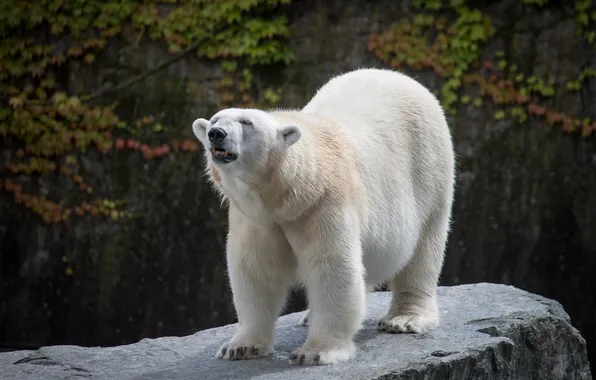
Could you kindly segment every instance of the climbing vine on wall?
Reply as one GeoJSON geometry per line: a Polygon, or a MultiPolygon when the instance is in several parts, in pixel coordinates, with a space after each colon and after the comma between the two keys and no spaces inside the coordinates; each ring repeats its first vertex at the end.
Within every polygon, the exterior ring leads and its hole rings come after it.
{"type": "MultiPolygon", "coordinates": [[[[485,43],[498,32],[489,17],[471,6],[464,0],[413,0],[413,5],[420,11],[412,19],[398,22],[382,33],[373,33],[369,40],[369,48],[381,61],[397,69],[407,67],[415,71],[432,70],[443,82],[440,97],[443,106],[448,113],[454,114],[459,104],[471,103],[480,108],[487,99],[499,108],[494,115],[495,119],[513,117],[523,124],[530,115],[544,118],[550,125],[559,125],[568,133],[579,131],[586,137],[596,132],[596,122],[588,118],[580,118],[550,109],[539,103],[541,99],[553,97],[556,91],[555,81],[551,78],[538,78],[534,76],[526,76],[514,65],[510,65],[502,51],[497,52],[493,59],[481,59],[485,43]],[[476,85],[479,95],[474,99],[462,93],[465,85],[476,85]]],[[[591,0],[577,0],[574,7],[578,38],[583,38],[592,45],[596,37],[593,27],[596,22],[596,10],[591,0]]],[[[569,91],[578,91],[587,79],[596,75],[595,68],[587,68],[577,79],[566,83],[565,88],[569,91]]],[[[549,0],[523,0],[525,5],[539,8],[548,5],[549,0]]]]}
{"type": "MultiPolygon", "coordinates": [[[[43,0],[32,2],[7,0],[0,2],[0,132],[5,148],[2,156],[0,190],[10,193],[15,201],[39,215],[47,223],[56,223],[87,214],[107,216],[115,220],[130,215],[120,201],[98,196],[88,180],[94,173],[85,171],[80,159],[91,151],[107,154],[118,154],[122,151],[132,151],[146,159],[160,159],[174,152],[197,150],[198,146],[194,140],[180,138],[155,146],[139,141],[140,130],[159,131],[163,127],[155,120],[146,116],[131,124],[121,120],[116,111],[117,104],[108,102],[109,95],[141,81],[169,63],[192,53],[204,59],[219,61],[226,74],[222,81],[220,95],[222,106],[231,102],[252,104],[253,68],[278,63],[288,64],[293,57],[285,42],[289,33],[285,17],[271,11],[290,2],[290,0],[165,0],[153,1],[131,0],[43,0]],[[151,70],[123,83],[87,94],[73,93],[66,82],[70,63],[93,66],[111,44],[125,33],[133,33],[137,42],[146,39],[165,42],[172,59],[151,70]],[[68,185],[75,189],[67,199],[56,199],[40,180],[66,177],[68,185]]],[[[267,89],[263,102],[275,102],[275,90],[267,89]]]]}

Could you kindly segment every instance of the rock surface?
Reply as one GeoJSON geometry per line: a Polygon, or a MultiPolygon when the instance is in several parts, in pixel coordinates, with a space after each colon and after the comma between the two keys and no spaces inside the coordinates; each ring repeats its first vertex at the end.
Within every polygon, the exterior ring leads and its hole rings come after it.
{"type": "Polygon", "coordinates": [[[390,334],[378,332],[375,327],[377,321],[387,309],[390,293],[378,292],[369,297],[368,315],[363,328],[357,337],[358,355],[354,360],[336,365],[303,367],[292,366],[288,362],[288,354],[305,340],[307,328],[295,325],[303,313],[290,314],[280,318],[277,325],[275,353],[267,358],[245,361],[226,361],[215,359],[214,354],[219,345],[233,334],[235,326],[231,325],[202,331],[190,336],[144,339],[135,344],[108,348],[86,348],[75,346],[56,346],[44,347],[36,351],[20,351],[0,354],[0,376],[3,380],[38,379],[50,380],[79,378],[131,380],[150,379],[171,380],[243,379],[276,380],[370,379],[397,380],[432,379],[545,379],[554,380],[561,379],[586,380],[591,378],[584,339],[572,325],[567,314],[559,303],[509,286],[482,283],[480,284],[439,288],[439,304],[442,320],[441,327],[423,335],[390,334]]]}

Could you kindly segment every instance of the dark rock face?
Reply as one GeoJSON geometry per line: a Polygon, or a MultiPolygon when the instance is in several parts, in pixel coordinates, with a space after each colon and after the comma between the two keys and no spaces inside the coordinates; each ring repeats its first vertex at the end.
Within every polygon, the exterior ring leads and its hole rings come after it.
{"type": "MultiPolygon", "coordinates": [[[[11,347],[34,347],[51,344],[108,345],[127,344],[146,337],[185,335],[206,328],[234,322],[233,308],[228,290],[223,248],[226,230],[225,212],[201,175],[203,169],[199,154],[177,154],[160,161],[145,162],[135,154],[122,153],[88,158],[87,164],[100,175],[101,182],[91,184],[97,193],[122,200],[143,211],[140,218],[116,223],[89,218],[75,224],[48,227],[0,192],[0,345],[11,347]],[[63,257],[67,258],[74,274],[66,275],[63,257]]],[[[494,120],[491,105],[480,108],[462,105],[457,117],[450,118],[459,163],[454,222],[441,283],[449,285],[484,281],[509,284],[560,301],[588,341],[592,362],[596,361],[596,331],[594,318],[596,306],[592,283],[596,264],[596,140],[567,135],[558,128],[534,119],[521,126],[513,120],[494,120]]],[[[302,1],[292,5],[289,14],[296,62],[278,72],[257,73],[259,82],[282,87],[282,106],[302,106],[332,75],[359,67],[383,67],[367,48],[368,34],[384,30],[391,23],[412,15],[410,1],[302,1]]],[[[576,46],[574,17],[563,3],[538,14],[530,12],[518,1],[481,2],[498,27],[508,32],[493,38],[485,48],[486,55],[502,49],[512,53],[514,63],[528,75],[553,76],[562,89],[567,79],[575,79],[584,67],[592,67],[596,61],[593,51],[576,46]]],[[[174,130],[164,132],[164,137],[192,136],[190,126],[195,117],[211,115],[216,108],[214,92],[222,72],[215,66],[189,57],[133,88],[115,95],[120,102],[122,118],[128,121],[149,113],[162,112],[174,130]],[[191,95],[190,86],[199,87],[197,96],[191,95]]],[[[94,87],[107,78],[126,78],[167,57],[159,45],[149,43],[133,51],[116,47],[109,52],[114,62],[126,61],[129,67],[89,73],[84,67],[70,66],[68,78],[72,78],[71,89],[77,89],[84,83],[94,87]]],[[[558,92],[549,102],[573,114],[596,118],[596,78],[589,78],[579,93],[558,92]]],[[[440,84],[432,74],[409,72],[426,85],[437,90],[440,84]]],[[[287,310],[299,310],[303,305],[302,297],[295,297],[287,310]]]]}
{"type": "Polygon", "coordinates": [[[440,328],[421,335],[392,334],[376,331],[376,322],[387,310],[390,294],[386,292],[374,293],[369,299],[368,316],[363,328],[356,338],[358,349],[357,357],[351,361],[328,366],[300,367],[290,365],[288,357],[292,350],[303,342],[306,336],[306,327],[296,325],[302,313],[286,315],[280,318],[276,335],[275,353],[266,358],[244,361],[225,361],[216,359],[214,354],[218,346],[234,332],[235,325],[206,330],[190,336],[146,339],[132,345],[106,348],[85,348],[73,346],[44,347],[36,351],[25,351],[0,354],[3,380],[38,379],[50,380],[79,377],[91,379],[105,379],[116,378],[123,380],[160,379],[276,379],[323,379],[394,380],[441,379],[466,380],[477,379],[514,380],[531,379],[536,380],[591,379],[584,340],[571,323],[560,303],[507,286],[482,283],[475,285],[465,285],[439,289],[439,304],[442,320],[440,328]]]}

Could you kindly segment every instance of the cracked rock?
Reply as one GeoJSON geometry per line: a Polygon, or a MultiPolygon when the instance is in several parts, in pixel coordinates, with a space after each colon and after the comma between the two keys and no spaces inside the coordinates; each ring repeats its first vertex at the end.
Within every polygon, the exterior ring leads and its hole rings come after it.
{"type": "Polygon", "coordinates": [[[390,334],[376,330],[377,320],[386,312],[391,293],[377,291],[368,298],[368,314],[363,328],[356,338],[358,353],[354,360],[333,365],[317,366],[293,366],[287,361],[291,351],[305,341],[308,327],[296,325],[304,312],[282,316],[277,323],[275,353],[266,358],[243,361],[228,361],[215,359],[216,348],[233,334],[235,326],[231,325],[202,331],[189,336],[145,339],[131,345],[112,347],[49,346],[35,351],[19,351],[0,354],[0,378],[7,380],[109,379],[128,380],[154,379],[183,380],[237,379],[274,380],[321,380],[325,379],[360,380],[484,379],[506,380],[510,379],[591,380],[585,340],[573,326],[568,316],[559,303],[509,286],[483,283],[440,288],[438,292],[441,321],[440,327],[425,334],[390,334]]]}

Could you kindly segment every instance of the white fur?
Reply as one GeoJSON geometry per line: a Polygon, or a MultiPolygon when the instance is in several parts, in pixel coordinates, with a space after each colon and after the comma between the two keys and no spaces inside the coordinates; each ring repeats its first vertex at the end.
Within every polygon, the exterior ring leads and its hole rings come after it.
{"type": "Polygon", "coordinates": [[[379,323],[379,330],[419,333],[438,326],[436,290],[449,228],[454,182],[454,157],[451,136],[442,109],[434,96],[414,79],[390,70],[360,69],[333,78],[299,111],[262,111],[251,109],[229,109],[218,112],[211,120],[197,119],[193,124],[193,130],[206,149],[207,171],[214,187],[229,204],[229,227],[227,253],[230,281],[239,321],[239,331],[216,353],[219,358],[244,359],[267,355],[273,350],[274,323],[282,308],[289,287],[297,280],[307,285],[309,304],[307,341],[291,358],[292,363],[334,363],[354,357],[356,350],[353,339],[365,315],[366,289],[389,280],[393,296],[388,313],[379,323]],[[215,125],[227,131],[226,149],[239,155],[237,160],[226,164],[214,162],[206,134],[215,125]]]}

